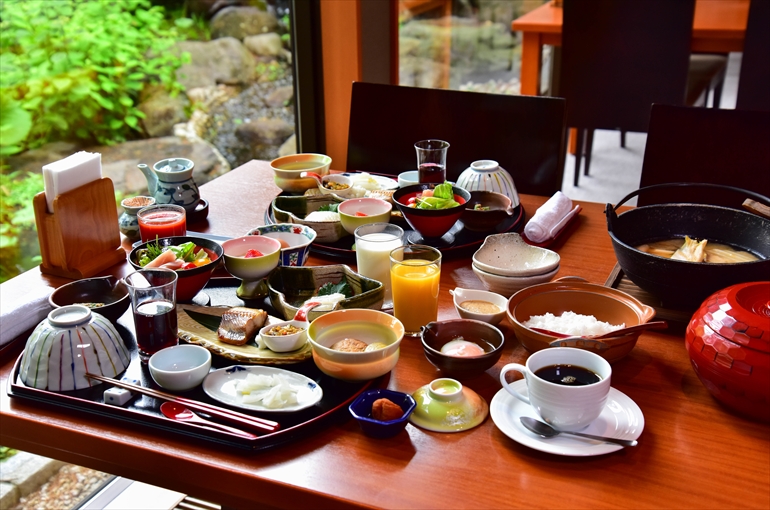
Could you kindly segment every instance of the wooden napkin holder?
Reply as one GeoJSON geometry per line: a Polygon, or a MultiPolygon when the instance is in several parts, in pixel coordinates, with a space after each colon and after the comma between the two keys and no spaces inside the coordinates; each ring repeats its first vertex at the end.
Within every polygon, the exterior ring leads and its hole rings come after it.
{"type": "Polygon", "coordinates": [[[76,279],[88,278],[111,266],[126,261],[126,253],[121,244],[117,211],[114,195],[114,188],[111,179],[105,177],[79,187],[56,197],[53,202],[53,213],[48,213],[45,192],[40,192],[34,197],[33,204],[42,259],[40,270],[44,273],[76,279]]]}

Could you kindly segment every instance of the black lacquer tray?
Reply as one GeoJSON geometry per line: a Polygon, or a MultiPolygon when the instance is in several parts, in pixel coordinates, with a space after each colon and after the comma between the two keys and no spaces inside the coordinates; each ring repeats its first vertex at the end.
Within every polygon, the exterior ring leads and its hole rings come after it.
{"type": "MultiPolygon", "coordinates": [[[[492,232],[476,232],[465,228],[462,220],[458,220],[448,233],[454,235],[454,243],[447,245],[438,245],[434,246],[447,258],[454,258],[471,255],[484,241],[488,235],[507,232],[521,232],[526,222],[526,215],[523,205],[520,205],[511,217],[507,219],[492,232]]],[[[354,241],[353,236],[346,236],[333,243],[321,243],[314,241],[311,245],[311,252],[318,255],[353,263],[356,261],[356,253],[352,248],[354,241]]],[[[273,214],[272,202],[265,212],[264,220],[266,224],[277,224],[273,214]]],[[[414,232],[405,221],[397,223],[404,229],[405,238],[414,232]]],[[[282,193],[278,196],[293,196],[287,193],[282,193]]]]}
{"type": "MultiPolygon", "coordinates": [[[[282,428],[276,432],[249,439],[211,429],[204,429],[167,419],[160,412],[161,400],[137,394],[123,407],[104,404],[103,393],[110,385],[100,384],[87,389],[59,393],[27,387],[19,378],[19,371],[22,355],[16,361],[12,376],[8,379],[7,392],[9,396],[102,416],[186,436],[253,451],[268,449],[310,434],[335,420],[349,417],[347,407],[357,396],[370,387],[386,383],[387,375],[375,380],[358,383],[349,383],[332,378],[320,372],[311,359],[300,363],[280,366],[280,368],[300,373],[316,381],[323,390],[323,398],[314,406],[305,410],[289,413],[260,413],[237,408],[233,410],[279,422],[282,428]]],[[[143,386],[163,391],[151,378],[148,368],[139,361],[136,347],[132,315],[130,310],[120,318],[116,327],[133,355],[130,364],[120,379],[135,380],[143,386]]],[[[245,303],[235,296],[235,290],[239,281],[232,278],[213,279],[195,299],[196,303],[205,301],[213,305],[241,306],[245,303]]],[[[222,407],[228,407],[210,397],[199,387],[190,391],[174,393],[180,396],[222,407]]],[[[213,354],[212,359],[212,370],[236,364],[213,354]]],[[[252,302],[248,306],[259,306],[275,317],[275,311],[269,306],[252,302]]]]}

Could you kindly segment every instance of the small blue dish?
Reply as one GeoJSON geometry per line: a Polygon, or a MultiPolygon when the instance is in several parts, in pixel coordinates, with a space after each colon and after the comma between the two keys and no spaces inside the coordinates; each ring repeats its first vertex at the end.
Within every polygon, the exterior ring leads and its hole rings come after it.
{"type": "Polygon", "coordinates": [[[358,422],[363,432],[370,437],[381,438],[388,438],[394,436],[404,429],[408,421],[409,417],[416,407],[416,403],[412,396],[405,393],[384,389],[367,390],[359,396],[349,407],[351,414],[358,422]],[[371,417],[373,403],[380,398],[386,398],[401,407],[404,412],[403,416],[397,420],[385,421],[376,420],[371,417]]]}

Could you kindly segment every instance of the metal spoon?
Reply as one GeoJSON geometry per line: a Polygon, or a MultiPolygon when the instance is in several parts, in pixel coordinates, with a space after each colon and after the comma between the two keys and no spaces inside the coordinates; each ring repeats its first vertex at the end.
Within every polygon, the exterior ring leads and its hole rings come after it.
{"type": "Polygon", "coordinates": [[[620,445],[626,447],[630,447],[637,446],[638,442],[635,440],[627,440],[611,438],[576,432],[560,431],[555,429],[547,423],[528,417],[521,417],[520,420],[525,427],[532,432],[545,438],[550,438],[562,434],[568,434],[606,442],[620,445]]]}
{"type": "Polygon", "coordinates": [[[183,405],[173,402],[163,402],[160,407],[162,414],[168,418],[176,421],[189,422],[207,428],[218,429],[231,434],[250,439],[256,439],[258,436],[245,431],[207,420],[199,416],[183,405]]]}

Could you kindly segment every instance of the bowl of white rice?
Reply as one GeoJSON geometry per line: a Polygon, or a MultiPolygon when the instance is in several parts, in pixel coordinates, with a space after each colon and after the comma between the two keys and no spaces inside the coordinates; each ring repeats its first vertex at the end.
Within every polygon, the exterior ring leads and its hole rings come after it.
{"type": "Polygon", "coordinates": [[[595,340],[591,338],[607,334],[612,331],[648,322],[655,316],[655,310],[622,291],[599,285],[575,281],[557,281],[532,286],[516,292],[508,301],[507,314],[517,337],[524,347],[531,352],[554,346],[575,347],[590,350],[612,362],[625,356],[633,349],[641,332],[634,332],[595,340]],[[547,334],[541,330],[558,333],[558,335],[547,334]]]}

